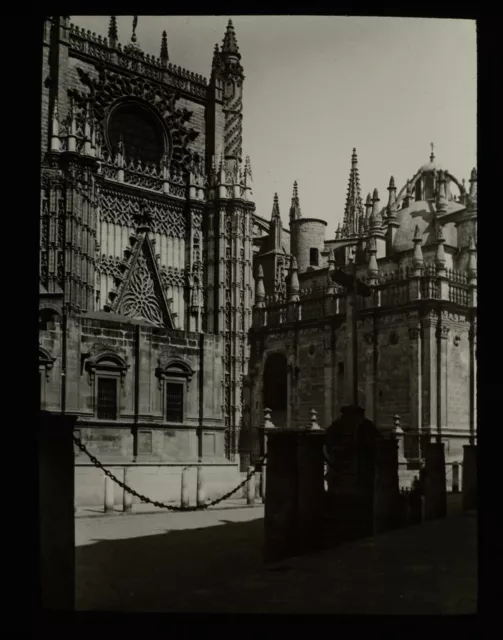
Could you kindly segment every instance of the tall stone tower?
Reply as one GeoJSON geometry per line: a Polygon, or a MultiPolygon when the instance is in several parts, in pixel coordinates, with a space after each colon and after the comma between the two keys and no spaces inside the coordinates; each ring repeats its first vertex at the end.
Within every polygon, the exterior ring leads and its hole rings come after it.
{"type": "Polygon", "coordinates": [[[222,334],[224,338],[224,380],[223,409],[226,433],[226,446],[229,459],[234,459],[239,449],[240,430],[242,419],[243,389],[243,377],[246,373],[248,360],[247,334],[251,324],[252,284],[252,221],[254,206],[248,199],[250,193],[251,165],[248,157],[242,171],[242,115],[243,69],[240,63],[241,58],[233,25],[230,19],[222,46],[215,48],[210,85],[213,101],[209,106],[212,115],[208,119],[210,145],[212,144],[209,197],[207,223],[207,281],[208,285],[207,320],[207,330],[212,333],[222,334]]]}

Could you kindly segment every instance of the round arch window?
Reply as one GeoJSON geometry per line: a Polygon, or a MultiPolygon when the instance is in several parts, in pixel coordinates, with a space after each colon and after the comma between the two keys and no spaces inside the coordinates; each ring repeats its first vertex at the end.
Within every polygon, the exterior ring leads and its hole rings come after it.
{"type": "Polygon", "coordinates": [[[166,148],[166,141],[162,126],[155,116],[147,108],[135,103],[126,102],[119,105],[113,110],[109,117],[108,130],[109,142],[113,151],[115,151],[122,135],[126,159],[139,160],[147,163],[159,164],[166,148]]]}

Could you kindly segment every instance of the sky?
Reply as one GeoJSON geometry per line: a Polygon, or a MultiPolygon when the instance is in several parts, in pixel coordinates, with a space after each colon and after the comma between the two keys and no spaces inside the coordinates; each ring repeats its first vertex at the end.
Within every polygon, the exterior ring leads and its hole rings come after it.
{"type": "MultiPolygon", "coordinates": [[[[457,19],[314,16],[139,16],[137,31],[138,43],[145,52],[159,56],[162,30],[167,30],[170,62],[209,78],[214,44],[221,44],[229,17],[233,20],[245,75],[243,99],[243,157],[250,155],[253,173],[253,194],[259,216],[270,218],[274,193],[278,192],[282,222],[287,227],[293,182],[297,179],[302,216],[323,218],[328,222],[327,239],[331,238],[343,216],[353,146],[357,149],[362,197],[377,187],[383,207],[387,200],[389,179],[392,174],[399,190],[429,158],[431,142],[435,144],[436,161],[461,181],[476,164],[476,22],[457,19]]],[[[72,16],[72,23],[106,37],[110,18],[103,16],[72,16]]],[[[118,16],[119,40],[124,46],[131,40],[132,16],[118,16]]]]}

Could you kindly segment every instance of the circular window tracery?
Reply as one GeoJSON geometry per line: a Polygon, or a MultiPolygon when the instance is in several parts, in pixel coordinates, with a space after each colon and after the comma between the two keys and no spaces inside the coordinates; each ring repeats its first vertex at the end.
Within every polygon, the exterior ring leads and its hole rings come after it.
{"type": "Polygon", "coordinates": [[[134,102],[123,102],[115,107],[110,114],[108,121],[108,137],[112,152],[115,152],[122,136],[125,155],[128,160],[140,160],[147,164],[159,164],[167,148],[167,140],[161,124],[150,110],[142,105],[134,102]]]}

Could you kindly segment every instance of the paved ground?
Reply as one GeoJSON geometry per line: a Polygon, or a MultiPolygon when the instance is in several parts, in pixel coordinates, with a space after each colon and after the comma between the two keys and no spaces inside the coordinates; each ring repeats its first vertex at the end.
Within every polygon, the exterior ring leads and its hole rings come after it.
{"type": "Polygon", "coordinates": [[[76,518],[77,610],[135,611],[285,613],[450,614],[476,613],[477,571],[476,515],[452,515],[446,519],[385,534],[313,556],[294,559],[267,567],[262,564],[263,527],[263,506],[239,508],[229,504],[227,509],[193,513],[140,513],[128,515],[81,517],[76,518]]]}

